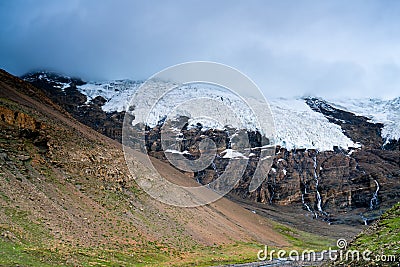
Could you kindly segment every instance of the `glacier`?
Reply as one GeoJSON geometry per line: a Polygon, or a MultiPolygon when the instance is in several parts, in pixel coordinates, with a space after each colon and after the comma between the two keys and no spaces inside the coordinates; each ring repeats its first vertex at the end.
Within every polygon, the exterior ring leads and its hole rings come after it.
{"type": "MultiPolygon", "coordinates": [[[[335,146],[347,149],[358,148],[362,145],[355,142],[345,135],[340,126],[332,123],[322,114],[311,109],[302,98],[273,98],[268,101],[274,120],[276,136],[275,144],[290,149],[315,149],[321,151],[333,150],[335,146]]],[[[187,114],[188,109],[182,110],[175,107],[185,102],[184,98],[197,99],[208,97],[212,100],[217,100],[226,105],[228,109],[234,109],[236,114],[248,129],[257,129],[256,121],[252,117],[247,108],[239,101],[238,97],[223,91],[208,87],[203,87],[196,85],[177,89],[169,93],[169,97],[159,100],[156,105],[156,109],[152,112],[150,120],[154,125],[168,114],[188,116],[198,114],[197,109],[208,109],[204,106],[196,107],[192,110],[192,114],[187,114]]],[[[400,98],[390,100],[368,99],[351,99],[345,100],[341,99],[329,100],[329,104],[340,109],[370,118],[371,122],[379,122],[383,123],[382,137],[388,140],[400,138],[400,98]]],[[[101,107],[106,112],[125,111],[138,88],[142,85],[144,81],[118,80],[117,81],[91,82],[76,87],[80,92],[87,96],[89,102],[99,95],[108,101],[101,107]]],[[[226,114],[215,118],[215,124],[202,126],[221,129],[225,125],[229,124],[226,114]]],[[[164,86],[158,82],[151,86],[164,86]]],[[[153,103],[150,94],[148,104],[153,103]]],[[[190,120],[194,125],[199,120],[190,120]]]]}

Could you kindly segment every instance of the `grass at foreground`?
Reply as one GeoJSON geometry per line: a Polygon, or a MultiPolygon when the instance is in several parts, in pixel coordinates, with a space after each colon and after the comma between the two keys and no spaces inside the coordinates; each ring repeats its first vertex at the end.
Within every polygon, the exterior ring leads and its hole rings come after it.
{"type": "MultiPolygon", "coordinates": [[[[179,251],[160,246],[150,245],[146,249],[134,250],[125,249],[119,250],[115,250],[100,248],[72,247],[66,246],[55,246],[51,248],[38,245],[30,245],[8,241],[0,238],[0,266],[114,266],[212,266],[226,264],[253,262],[257,261],[257,252],[264,248],[264,244],[240,242],[234,244],[230,244],[215,246],[194,246],[188,251],[179,251]]],[[[327,248],[332,245],[333,240],[321,240],[321,237],[316,236],[279,224],[275,224],[275,229],[283,234],[292,246],[285,248],[268,247],[276,250],[283,249],[287,250],[294,249],[314,249],[317,251],[327,248]]]]}
{"type": "Polygon", "coordinates": [[[336,245],[336,241],[334,239],[323,237],[317,235],[302,231],[296,229],[279,223],[274,223],[274,229],[281,234],[286,237],[286,238],[291,245],[291,247],[283,249],[310,250],[321,251],[325,249],[329,249],[330,248],[335,249],[336,245]]]}
{"type": "Polygon", "coordinates": [[[361,255],[359,260],[350,258],[342,262],[339,261],[332,264],[340,266],[344,265],[349,266],[399,266],[400,262],[400,202],[383,214],[379,220],[360,234],[349,244],[348,251],[359,251],[361,253],[369,250],[371,253],[365,260],[361,255]]]}
{"type": "Polygon", "coordinates": [[[65,266],[209,266],[221,264],[249,262],[257,260],[256,255],[261,246],[249,243],[245,243],[223,246],[197,247],[190,251],[186,252],[172,252],[165,249],[146,251],[113,250],[97,248],[73,248],[67,247],[50,249],[43,247],[18,244],[6,241],[0,239],[0,266],[30,266],[34,267],[65,266]]]}
{"type": "Polygon", "coordinates": [[[160,262],[165,262],[168,258],[164,252],[150,252],[140,251],[142,252],[113,250],[97,248],[69,247],[49,248],[17,244],[5,241],[0,239],[0,266],[45,266],[131,266],[143,266],[156,265],[160,262]]]}

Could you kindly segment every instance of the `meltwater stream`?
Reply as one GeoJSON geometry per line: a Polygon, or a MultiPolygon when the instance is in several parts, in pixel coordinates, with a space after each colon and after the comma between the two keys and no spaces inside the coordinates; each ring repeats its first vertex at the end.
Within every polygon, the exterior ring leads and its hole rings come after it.
{"type": "MultiPolygon", "coordinates": [[[[322,199],[320,193],[318,189],[319,185],[319,177],[317,173],[317,156],[316,154],[313,158],[314,164],[314,177],[315,181],[316,199],[317,203],[316,204],[317,206],[317,210],[322,213],[322,214],[327,215],[325,211],[323,211],[322,206],[322,199]]],[[[318,150],[317,153],[318,155],[318,150]]]]}
{"type": "Polygon", "coordinates": [[[376,190],[373,195],[370,201],[370,209],[372,210],[377,206],[378,206],[379,202],[378,204],[378,193],[380,189],[379,183],[374,178],[374,181],[376,185],[376,190]]]}

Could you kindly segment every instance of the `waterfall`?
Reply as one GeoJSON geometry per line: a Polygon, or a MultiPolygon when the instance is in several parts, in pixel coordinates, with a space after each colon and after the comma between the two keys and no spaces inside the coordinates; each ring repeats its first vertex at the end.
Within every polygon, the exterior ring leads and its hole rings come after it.
{"type": "Polygon", "coordinates": [[[227,137],[228,141],[228,143],[226,147],[227,149],[231,149],[232,147],[232,136],[230,136],[230,134],[228,130],[225,130],[225,133],[227,137]]]}
{"type": "Polygon", "coordinates": [[[269,204],[272,205],[272,201],[274,196],[274,189],[272,185],[271,188],[272,186],[271,193],[269,200],[269,204]]]}
{"type": "Polygon", "coordinates": [[[301,196],[302,202],[302,203],[311,214],[317,218],[317,214],[311,210],[311,209],[307,203],[306,203],[304,198],[304,194],[303,192],[301,196]]]}
{"type": "Polygon", "coordinates": [[[316,218],[318,217],[317,213],[313,211],[310,207],[305,201],[304,197],[307,193],[307,187],[305,183],[303,182],[305,181],[302,182],[304,186],[304,192],[302,192],[301,197],[302,203],[307,210],[316,218]]]}
{"type": "Polygon", "coordinates": [[[379,183],[374,178],[374,181],[376,185],[376,190],[373,195],[370,201],[370,208],[371,210],[375,208],[379,203],[378,202],[378,193],[380,189],[379,183]]]}
{"type": "Polygon", "coordinates": [[[214,162],[212,162],[211,165],[214,170],[218,179],[219,175],[219,174],[216,166],[214,162]]]}
{"type": "Polygon", "coordinates": [[[316,180],[316,191],[317,207],[318,211],[323,212],[322,207],[322,201],[321,196],[318,190],[318,186],[319,182],[320,181],[316,180]]]}
{"type": "Polygon", "coordinates": [[[314,166],[314,176],[315,182],[316,198],[317,204],[316,202],[317,208],[317,210],[322,213],[322,214],[326,216],[327,214],[322,208],[322,199],[320,193],[318,189],[319,185],[319,177],[317,173],[317,158],[318,150],[313,158],[314,166]]]}
{"type": "Polygon", "coordinates": [[[269,201],[269,204],[272,204],[273,199],[275,194],[276,178],[276,176],[273,176],[273,181],[271,185],[271,193],[269,201]]]}
{"type": "Polygon", "coordinates": [[[363,219],[364,225],[368,225],[368,219],[364,216],[363,215],[362,213],[360,214],[362,221],[363,219]]]}
{"type": "Polygon", "coordinates": [[[206,171],[201,171],[197,173],[196,177],[196,181],[201,185],[203,184],[200,182],[200,177],[202,181],[202,178],[204,178],[205,172],[206,171]]]}

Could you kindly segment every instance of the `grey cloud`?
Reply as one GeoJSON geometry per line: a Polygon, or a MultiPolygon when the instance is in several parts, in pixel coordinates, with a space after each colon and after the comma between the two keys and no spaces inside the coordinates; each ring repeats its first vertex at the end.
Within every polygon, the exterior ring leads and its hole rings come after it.
{"type": "Polygon", "coordinates": [[[290,1],[88,1],[15,0],[0,2],[0,67],[18,75],[34,69],[44,68],[82,77],[91,80],[124,78],[143,79],[169,66],[187,61],[200,60],[216,61],[230,65],[242,71],[256,82],[268,96],[299,96],[307,94],[331,97],[341,97],[376,96],[393,97],[400,84],[400,49],[398,45],[400,37],[399,3],[392,1],[305,1],[295,4],[290,1]]]}

